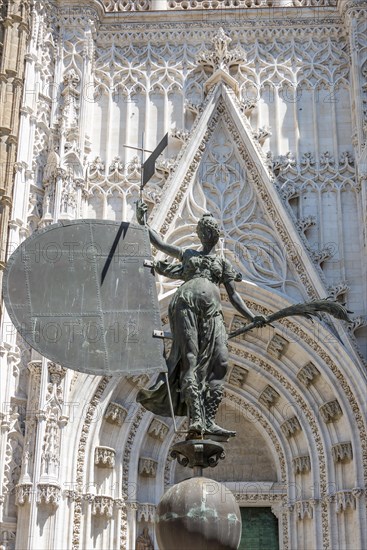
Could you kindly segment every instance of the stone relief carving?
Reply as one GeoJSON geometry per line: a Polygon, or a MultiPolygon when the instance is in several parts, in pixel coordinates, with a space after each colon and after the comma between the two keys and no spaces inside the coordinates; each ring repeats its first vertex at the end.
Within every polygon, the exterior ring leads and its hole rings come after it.
{"type": "Polygon", "coordinates": [[[294,458],[292,462],[293,462],[293,467],[295,474],[301,474],[310,472],[311,468],[311,463],[309,455],[304,455],[306,456],[299,456],[294,458]]]}
{"type": "Polygon", "coordinates": [[[292,437],[294,435],[302,429],[299,422],[298,418],[294,416],[285,421],[281,426],[281,428],[285,436],[288,438],[292,437]]]}
{"type": "Polygon", "coordinates": [[[51,477],[57,479],[59,473],[60,451],[60,440],[61,434],[60,429],[66,424],[67,419],[63,412],[63,390],[62,381],[66,373],[66,369],[52,362],[48,362],[47,366],[49,379],[50,381],[47,386],[47,390],[42,413],[46,422],[41,458],[41,476],[51,477]]]}
{"type": "MultiPolygon", "coordinates": [[[[287,267],[285,255],[271,228],[264,219],[264,213],[260,207],[251,176],[238,153],[238,141],[236,145],[230,134],[229,122],[220,118],[217,124],[213,118],[213,133],[202,158],[190,193],[185,200],[181,215],[183,219],[191,219],[194,228],[193,213],[198,217],[203,210],[211,211],[219,221],[224,231],[223,244],[234,264],[242,273],[245,278],[275,287],[283,284],[287,276],[287,267]]],[[[171,242],[182,238],[182,228],[179,224],[169,235],[171,242]]]]}
{"type": "Polygon", "coordinates": [[[356,497],[354,493],[353,495],[353,491],[343,490],[345,491],[338,491],[336,494],[336,509],[337,513],[341,513],[346,511],[349,508],[353,510],[357,509],[356,508],[356,497]]]}
{"type": "Polygon", "coordinates": [[[320,374],[318,370],[312,362],[310,362],[301,368],[297,374],[297,378],[307,387],[311,384],[315,382],[315,380],[320,374]]]}
{"type": "Polygon", "coordinates": [[[295,509],[297,517],[298,520],[311,519],[313,518],[313,506],[311,502],[309,501],[297,501],[295,505],[295,509]]]}
{"type": "Polygon", "coordinates": [[[115,424],[121,427],[128,413],[128,411],[121,405],[112,401],[108,406],[104,415],[105,420],[111,424],[115,424]]]}
{"type": "Polygon", "coordinates": [[[156,477],[158,462],[150,458],[141,457],[139,460],[139,466],[138,470],[140,475],[148,477],[156,477]]]}
{"type": "Polygon", "coordinates": [[[333,422],[337,420],[341,417],[343,413],[338,401],[337,399],[330,401],[323,404],[320,408],[320,413],[325,422],[333,422]]]}
{"type": "Polygon", "coordinates": [[[153,418],[153,419],[148,428],[148,434],[152,437],[160,441],[164,441],[164,440],[167,435],[169,431],[169,427],[162,421],[157,418],[153,418]]]}
{"type": "Polygon", "coordinates": [[[280,394],[273,388],[269,385],[267,385],[261,393],[258,398],[258,399],[265,407],[269,408],[275,405],[278,400],[279,400],[280,396],[280,394]]]}
{"type": "Polygon", "coordinates": [[[37,492],[36,499],[38,504],[50,504],[56,506],[58,505],[61,495],[61,489],[58,484],[50,483],[39,483],[37,486],[37,492]]]}
{"type": "Polygon", "coordinates": [[[331,451],[333,458],[334,462],[337,463],[339,462],[342,463],[351,461],[353,458],[353,451],[352,446],[350,442],[341,442],[343,443],[338,443],[332,446],[331,451]]]}
{"type": "Polygon", "coordinates": [[[149,532],[148,528],[144,528],[141,534],[137,537],[136,542],[136,547],[135,545],[136,550],[154,550],[154,548],[152,540],[149,534],[149,532]]]}
{"type": "Polygon", "coordinates": [[[243,388],[245,384],[247,376],[249,371],[246,369],[238,365],[234,365],[230,371],[228,379],[229,384],[236,386],[240,388],[243,388]]]}
{"type": "Polygon", "coordinates": [[[93,495],[91,498],[92,509],[91,510],[92,515],[96,516],[97,515],[105,516],[110,519],[113,515],[113,510],[114,500],[112,497],[106,496],[97,495],[93,495]]]}
{"type": "Polygon", "coordinates": [[[143,521],[147,522],[154,523],[155,519],[156,505],[154,504],[144,503],[138,504],[137,515],[137,521],[139,522],[143,521]]]}
{"type": "Polygon", "coordinates": [[[289,343],[287,340],[278,334],[275,334],[271,339],[268,344],[267,347],[267,352],[274,357],[278,359],[280,359],[284,353],[285,353],[289,343]]]}
{"type": "Polygon", "coordinates": [[[100,467],[111,468],[115,467],[115,457],[116,453],[115,449],[109,447],[105,447],[99,446],[101,447],[96,447],[95,452],[95,459],[94,461],[96,465],[100,467]]]}

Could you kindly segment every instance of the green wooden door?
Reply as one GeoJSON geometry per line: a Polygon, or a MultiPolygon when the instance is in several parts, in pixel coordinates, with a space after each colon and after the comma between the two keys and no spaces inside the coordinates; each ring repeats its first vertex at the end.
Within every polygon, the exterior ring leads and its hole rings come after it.
{"type": "Polygon", "coordinates": [[[278,520],[272,513],[270,508],[266,507],[253,507],[245,508],[241,508],[242,526],[242,535],[239,550],[279,550],[278,520]]]}

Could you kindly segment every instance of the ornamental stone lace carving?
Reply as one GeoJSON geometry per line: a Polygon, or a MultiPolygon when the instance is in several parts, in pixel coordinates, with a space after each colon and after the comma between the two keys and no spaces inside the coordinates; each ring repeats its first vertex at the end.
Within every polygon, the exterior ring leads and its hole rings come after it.
{"type": "Polygon", "coordinates": [[[212,74],[209,79],[204,83],[204,88],[207,92],[211,87],[222,79],[227,84],[238,94],[239,90],[238,84],[234,78],[230,74],[231,68],[239,65],[245,62],[246,58],[246,54],[242,48],[237,47],[229,51],[229,45],[232,39],[224,33],[223,27],[218,32],[212,39],[212,48],[209,50],[204,50],[199,53],[196,59],[196,63],[206,69],[211,68],[212,74]]]}
{"type": "Polygon", "coordinates": [[[297,501],[295,504],[295,510],[297,517],[298,520],[311,519],[313,518],[313,505],[311,501],[297,501]]]}
{"type": "MultiPolygon", "coordinates": [[[[268,0],[168,0],[168,9],[173,10],[209,10],[242,9],[255,8],[269,9],[269,4],[268,0]]],[[[303,6],[336,6],[336,0],[291,0],[288,6],[300,7],[303,6]]],[[[277,6],[282,7],[283,5],[282,0],[274,0],[271,5],[273,8],[277,6]]]]}
{"type": "Polygon", "coordinates": [[[311,384],[315,382],[316,379],[320,374],[318,370],[312,362],[308,362],[305,366],[301,368],[297,374],[297,378],[307,387],[311,384]]]}
{"type": "Polygon", "coordinates": [[[18,505],[22,506],[23,504],[31,502],[32,498],[32,495],[34,495],[33,483],[22,483],[17,485],[16,490],[16,501],[18,505]]]}
{"type": "Polygon", "coordinates": [[[58,505],[61,495],[61,489],[58,484],[48,483],[39,483],[37,486],[37,504],[47,504],[58,505]]]}
{"type": "Polygon", "coordinates": [[[320,408],[320,413],[325,422],[330,423],[328,422],[333,422],[337,420],[341,417],[343,413],[338,401],[339,400],[333,400],[323,404],[320,408]]]}
{"type": "Polygon", "coordinates": [[[352,510],[356,510],[356,501],[357,499],[355,493],[351,490],[344,490],[342,491],[338,491],[335,496],[336,504],[336,510],[338,514],[339,514],[348,510],[348,508],[352,510]]]}
{"type": "Polygon", "coordinates": [[[275,334],[271,339],[268,344],[267,347],[267,352],[274,357],[278,359],[280,359],[284,353],[285,353],[289,343],[286,339],[281,336],[277,334],[275,334]]]}
{"type": "Polygon", "coordinates": [[[297,432],[301,431],[301,427],[298,418],[294,416],[285,421],[281,426],[281,429],[284,434],[287,438],[289,438],[296,434],[297,432]]]}
{"type": "Polygon", "coordinates": [[[156,506],[155,504],[145,503],[140,503],[138,504],[137,515],[137,521],[140,522],[142,521],[154,523],[155,520],[156,506]]]}
{"type": "Polygon", "coordinates": [[[114,12],[139,11],[147,11],[151,9],[151,0],[100,0],[104,7],[105,11],[109,13],[114,12]]]}
{"type": "Polygon", "coordinates": [[[307,473],[311,471],[311,461],[309,455],[305,455],[303,456],[299,456],[294,458],[292,462],[293,462],[293,469],[295,474],[302,474],[307,473]]]}
{"type": "Polygon", "coordinates": [[[139,460],[139,466],[138,470],[140,475],[147,477],[154,477],[156,476],[158,463],[154,460],[151,458],[147,458],[141,457],[139,460]]]}
{"type": "Polygon", "coordinates": [[[121,405],[112,401],[108,406],[104,415],[107,422],[114,424],[121,427],[128,413],[126,409],[121,405]]]}
{"type": "Polygon", "coordinates": [[[269,408],[275,405],[278,400],[279,400],[280,396],[280,394],[273,388],[269,385],[264,388],[264,389],[260,394],[258,398],[259,402],[261,402],[265,407],[269,408]]]}
{"type": "Polygon", "coordinates": [[[232,385],[242,388],[244,387],[248,373],[248,370],[238,365],[234,365],[231,370],[229,375],[228,382],[232,385]]]}
{"type": "Polygon", "coordinates": [[[339,463],[337,462],[343,463],[351,461],[353,458],[353,453],[352,444],[349,442],[341,442],[343,443],[338,443],[332,446],[331,451],[333,459],[335,463],[339,463]]]}
{"type": "Polygon", "coordinates": [[[94,495],[90,497],[92,506],[91,511],[92,515],[106,516],[107,518],[111,518],[113,515],[113,511],[114,499],[109,496],[94,495]]]}
{"type": "Polygon", "coordinates": [[[152,437],[160,441],[164,441],[165,438],[169,431],[169,427],[162,421],[154,417],[148,428],[148,434],[152,437]]]}
{"type": "Polygon", "coordinates": [[[115,465],[115,457],[116,453],[115,449],[109,447],[101,446],[100,447],[96,447],[95,452],[95,459],[94,461],[97,466],[105,468],[113,468],[115,465]]]}

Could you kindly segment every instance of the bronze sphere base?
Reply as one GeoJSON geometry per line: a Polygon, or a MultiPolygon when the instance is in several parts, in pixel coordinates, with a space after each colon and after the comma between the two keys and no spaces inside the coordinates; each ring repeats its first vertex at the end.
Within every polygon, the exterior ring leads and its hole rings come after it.
{"type": "Polygon", "coordinates": [[[159,550],[237,550],[241,536],[241,517],[239,507],[232,493],[223,485],[211,479],[204,477],[194,477],[176,484],[165,493],[157,507],[156,520],[156,533],[159,550]]]}

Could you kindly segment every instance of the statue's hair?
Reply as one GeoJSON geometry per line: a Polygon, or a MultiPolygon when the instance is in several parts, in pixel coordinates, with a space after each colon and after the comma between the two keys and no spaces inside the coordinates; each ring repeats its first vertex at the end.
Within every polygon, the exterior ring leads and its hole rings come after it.
{"type": "Polygon", "coordinates": [[[201,228],[205,226],[209,226],[212,230],[215,235],[219,238],[220,234],[220,228],[217,221],[212,215],[211,213],[207,213],[202,216],[202,218],[198,221],[197,228],[197,234],[200,235],[201,228]]]}

